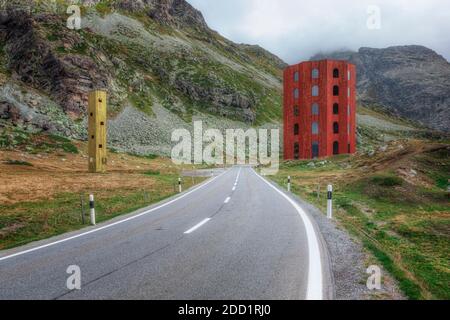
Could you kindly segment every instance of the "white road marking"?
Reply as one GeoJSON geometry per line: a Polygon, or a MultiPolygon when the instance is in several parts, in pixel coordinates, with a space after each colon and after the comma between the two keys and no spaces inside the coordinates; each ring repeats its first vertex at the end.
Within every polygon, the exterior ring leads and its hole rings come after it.
{"type": "Polygon", "coordinates": [[[185,232],[183,233],[186,234],[190,234],[204,225],[212,219],[208,218],[204,220],[192,228],[185,232]]]}
{"type": "Polygon", "coordinates": [[[304,223],[308,242],[309,257],[308,278],[307,292],[306,299],[309,300],[322,300],[323,298],[322,264],[319,243],[314,227],[309,217],[301,207],[293,200],[262,177],[253,169],[251,170],[263,181],[283,197],[296,209],[304,223]]]}
{"type": "Polygon", "coordinates": [[[235,191],[236,190],[236,186],[235,185],[232,189],[232,191],[235,191]]]}
{"type": "Polygon", "coordinates": [[[227,197],[225,201],[224,202],[225,204],[229,203],[229,202],[231,199],[231,197],[227,197]]]}
{"type": "Polygon", "coordinates": [[[0,262],[9,259],[23,255],[56,245],[63,243],[95,233],[136,219],[154,212],[162,208],[170,205],[207,186],[228,172],[228,170],[218,176],[205,183],[194,189],[168,202],[149,210],[134,216],[97,228],[74,236],[57,241],[40,246],[19,252],[6,256],[0,258],[0,262]]]}
{"type": "Polygon", "coordinates": [[[237,177],[235,181],[235,185],[233,186],[237,186],[237,185],[239,181],[242,168],[240,166],[237,177]]]}

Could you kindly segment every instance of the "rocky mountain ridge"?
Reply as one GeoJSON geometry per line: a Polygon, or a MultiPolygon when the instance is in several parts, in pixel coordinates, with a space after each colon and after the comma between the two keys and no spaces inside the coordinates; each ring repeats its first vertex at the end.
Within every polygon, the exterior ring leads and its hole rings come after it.
{"type": "Polygon", "coordinates": [[[325,58],[347,60],[357,65],[358,87],[358,99],[364,105],[377,105],[395,114],[417,121],[430,128],[442,131],[450,132],[450,65],[447,60],[429,48],[413,45],[411,46],[396,46],[383,49],[361,48],[358,52],[348,51],[339,51],[326,54],[318,54],[310,60],[319,60],[325,58]]]}
{"type": "Polygon", "coordinates": [[[281,70],[285,65],[283,61],[260,47],[234,43],[208,28],[201,13],[183,0],[90,0],[82,1],[81,10],[82,15],[81,30],[71,30],[65,25],[69,16],[66,12],[70,1],[12,0],[0,9],[0,118],[32,130],[44,130],[78,139],[85,139],[87,93],[94,88],[108,90],[108,109],[112,127],[110,138],[118,148],[157,152],[154,147],[160,141],[169,142],[174,123],[185,123],[188,127],[194,117],[213,119],[213,123],[223,124],[237,121],[239,127],[269,123],[278,123],[281,118],[281,70]],[[154,133],[140,128],[126,129],[115,124],[125,118],[127,125],[146,122],[164,124],[163,130],[157,125],[154,133]],[[117,130],[127,129],[124,133],[117,130]]]}
{"type": "Polygon", "coordinates": [[[214,112],[221,113],[248,122],[256,121],[256,110],[269,89],[279,97],[281,85],[279,69],[281,60],[259,48],[235,44],[221,37],[207,27],[202,15],[183,0],[101,1],[87,0],[83,20],[83,29],[78,32],[64,28],[65,18],[58,10],[48,11],[45,6],[31,14],[10,7],[0,13],[0,37],[4,43],[3,52],[7,57],[7,68],[12,74],[12,78],[45,92],[53,98],[73,117],[81,116],[86,107],[86,92],[92,88],[107,88],[112,94],[112,103],[118,105],[123,103],[123,98],[130,95],[125,91],[143,91],[148,97],[153,95],[145,90],[144,86],[151,87],[157,79],[169,90],[175,91],[171,98],[189,99],[192,104],[204,104],[214,112]],[[125,76],[111,70],[126,69],[135,73],[134,79],[121,79],[125,76]],[[232,83],[232,77],[247,83],[249,88],[232,83]],[[257,81],[245,71],[257,71],[257,81]]]}

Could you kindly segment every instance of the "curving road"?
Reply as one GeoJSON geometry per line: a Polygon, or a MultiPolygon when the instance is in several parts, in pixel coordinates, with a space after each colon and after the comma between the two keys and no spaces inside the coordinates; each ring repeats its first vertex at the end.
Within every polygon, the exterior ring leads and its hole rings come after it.
{"type": "Polygon", "coordinates": [[[156,206],[96,227],[5,252],[0,252],[0,299],[123,299],[212,300],[325,299],[332,298],[329,266],[322,240],[313,221],[294,200],[261,177],[250,167],[235,167],[191,190],[156,206]],[[65,270],[72,265],[80,266],[81,273],[81,290],[69,291],[66,285],[68,275],[65,270]]]}

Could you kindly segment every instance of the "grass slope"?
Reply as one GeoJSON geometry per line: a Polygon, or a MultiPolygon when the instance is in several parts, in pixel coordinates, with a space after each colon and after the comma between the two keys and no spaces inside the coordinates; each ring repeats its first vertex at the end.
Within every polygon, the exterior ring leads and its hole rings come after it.
{"type": "MultiPolygon", "coordinates": [[[[88,195],[95,194],[97,221],[102,222],[160,201],[178,193],[177,181],[183,168],[174,166],[169,160],[150,155],[145,157],[110,152],[108,156],[109,161],[107,174],[87,174],[87,146],[83,143],[73,143],[60,137],[38,134],[30,135],[15,129],[11,132],[4,133],[0,141],[7,142],[7,148],[0,149],[0,180],[5,183],[0,184],[0,250],[10,248],[82,228],[81,200],[84,200],[84,212],[88,214],[88,195]]],[[[184,188],[188,188],[203,181],[203,178],[193,177],[184,181],[184,188]]],[[[86,223],[90,220],[86,216],[86,223]]]]}
{"type": "Polygon", "coordinates": [[[286,185],[286,177],[291,175],[294,192],[324,210],[326,206],[326,186],[330,183],[334,185],[335,193],[336,218],[340,224],[363,242],[366,248],[372,252],[379,261],[397,280],[402,291],[411,299],[450,299],[450,262],[449,258],[450,238],[450,216],[449,195],[447,190],[450,168],[450,145],[431,142],[405,140],[390,142],[385,151],[380,151],[373,155],[340,156],[323,161],[301,161],[284,163],[279,173],[274,180],[281,185],[286,185]]]}

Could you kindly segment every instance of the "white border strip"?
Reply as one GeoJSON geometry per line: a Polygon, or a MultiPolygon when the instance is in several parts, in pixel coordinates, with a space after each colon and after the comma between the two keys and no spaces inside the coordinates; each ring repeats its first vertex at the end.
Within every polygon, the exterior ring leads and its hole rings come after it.
{"type": "Polygon", "coordinates": [[[304,223],[308,242],[309,260],[308,282],[306,300],[323,300],[323,285],[322,264],[319,243],[317,235],[312,223],[309,217],[301,207],[293,200],[265,179],[259,175],[254,169],[251,170],[263,181],[282,196],[296,209],[304,223]]]}
{"type": "Polygon", "coordinates": [[[0,257],[0,262],[9,259],[23,255],[56,245],[63,243],[95,233],[136,219],[154,212],[162,208],[170,205],[180,200],[201,189],[202,189],[228,172],[230,170],[226,170],[225,172],[207,182],[188,192],[172,200],[154,208],[139,214],[98,228],[67,238],[47,244],[26,250],[13,254],[4,257],[0,257]]]}

